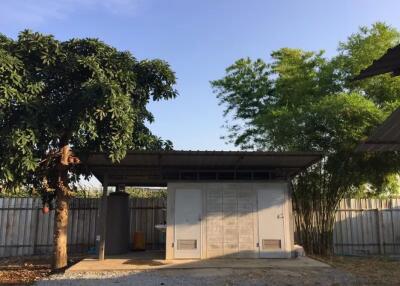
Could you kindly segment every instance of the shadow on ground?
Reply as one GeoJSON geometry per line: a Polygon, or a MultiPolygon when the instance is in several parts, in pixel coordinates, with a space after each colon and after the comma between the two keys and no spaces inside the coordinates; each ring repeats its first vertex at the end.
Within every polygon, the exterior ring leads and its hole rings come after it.
{"type": "Polygon", "coordinates": [[[352,275],[310,259],[295,259],[291,260],[283,259],[276,260],[256,259],[245,261],[241,259],[214,259],[185,262],[171,268],[165,267],[165,262],[157,260],[137,259],[127,256],[107,260],[110,265],[114,264],[114,268],[95,272],[89,270],[86,264],[83,271],[68,271],[64,274],[54,275],[36,283],[40,286],[69,285],[95,286],[102,285],[128,285],[151,286],[159,285],[170,286],[185,286],[189,285],[198,286],[208,286],[215,285],[232,286],[241,285],[245,286],[286,285],[319,285],[323,286],[342,285],[360,285],[360,281],[352,275]],[[123,271],[115,271],[115,269],[121,270],[121,267],[127,267],[132,269],[123,271]],[[255,267],[250,267],[250,263],[254,263],[255,267]]]}

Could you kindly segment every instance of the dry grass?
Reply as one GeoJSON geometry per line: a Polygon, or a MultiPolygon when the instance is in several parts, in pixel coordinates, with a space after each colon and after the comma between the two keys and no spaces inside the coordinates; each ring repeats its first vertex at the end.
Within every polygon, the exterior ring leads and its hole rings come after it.
{"type": "Polygon", "coordinates": [[[343,271],[351,273],[362,281],[363,281],[363,285],[400,285],[400,257],[351,257],[335,256],[330,258],[320,257],[313,257],[343,271]]]}
{"type": "MultiPolygon", "coordinates": [[[[0,259],[0,285],[32,285],[36,281],[48,276],[52,273],[51,266],[51,257],[47,256],[31,256],[27,257],[18,257],[4,258],[0,259]]],[[[75,256],[69,259],[69,266],[73,264],[82,259],[82,256],[75,256]]]]}
{"type": "Polygon", "coordinates": [[[0,285],[30,285],[36,281],[51,274],[51,260],[47,257],[12,257],[14,258],[0,259],[0,285]]]}

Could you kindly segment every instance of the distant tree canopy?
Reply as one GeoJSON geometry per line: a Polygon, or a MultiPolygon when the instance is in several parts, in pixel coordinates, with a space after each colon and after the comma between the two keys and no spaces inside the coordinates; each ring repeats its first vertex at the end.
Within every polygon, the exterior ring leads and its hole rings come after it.
{"type": "Polygon", "coordinates": [[[330,59],[325,57],[323,51],[313,52],[298,49],[284,48],[271,53],[272,62],[268,63],[261,59],[253,60],[248,58],[240,59],[226,69],[226,76],[211,83],[221,103],[225,108],[225,115],[235,120],[227,125],[228,134],[225,139],[244,149],[262,149],[288,151],[322,151],[328,154],[337,154],[345,152],[352,152],[362,139],[366,139],[373,129],[387,117],[400,103],[400,77],[392,77],[387,74],[360,81],[351,80],[362,70],[400,41],[400,32],[382,23],[376,23],[370,28],[364,27],[357,33],[350,36],[347,41],[339,44],[338,55],[330,59]]]}
{"type": "Polygon", "coordinates": [[[337,55],[332,58],[327,58],[322,51],[313,52],[290,48],[283,48],[271,53],[271,62],[266,62],[261,59],[252,60],[248,58],[240,59],[226,69],[226,75],[221,79],[210,82],[225,109],[224,113],[233,123],[228,123],[226,140],[244,149],[262,149],[286,151],[322,151],[327,155],[319,165],[304,172],[293,181],[296,210],[303,215],[303,226],[312,225],[312,211],[320,215],[317,219],[323,225],[308,228],[309,239],[313,235],[313,245],[308,245],[308,251],[317,245],[323,245],[323,249],[312,249],[319,253],[326,251],[331,247],[327,233],[331,231],[334,210],[340,199],[359,190],[359,186],[365,183],[370,183],[378,193],[385,187],[399,185],[386,183],[389,178],[398,179],[391,174],[398,172],[400,165],[399,155],[392,153],[381,153],[377,154],[353,152],[357,145],[400,104],[400,77],[392,77],[386,74],[359,81],[351,81],[356,75],[400,41],[400,32],[384,23],[377,23],[369,27],[363,27],[344,42],[339,44],[337,55]]]}
{"type": "Polygon", "coordinates": [[[52,36],[35,33],[27,30],[20,33],[16,41],[0,34],[0,185],[9,190],[21,185],[30,185],[40,192],[45,202],[56,199],[55,252],[55,268],[63,268],[66,264],[66,230],[68,214],[68,198],[75,192],[70,187],[70,183],[78,180],[80,175],[88,173],[77,157],[84,158],[85,154],[97,151],[103,152],[114,162],[121,160],[129,149],[172,149],[172,143],[161,139],[151,133],[144,123],[155,120],[147,108],[148,102],[174,98],[178,94],[174,88],[175,75],[167,63],[161,60],[138,60],[128,52],[119,51],[97,39],[73,39],[66,41],[58,41],[52,36]]]}

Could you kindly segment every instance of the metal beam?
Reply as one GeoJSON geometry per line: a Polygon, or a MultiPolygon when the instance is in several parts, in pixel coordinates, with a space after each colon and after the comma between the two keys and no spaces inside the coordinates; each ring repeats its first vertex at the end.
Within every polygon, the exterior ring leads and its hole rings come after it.
{"type": "Polygon", "coordinates": [[[103,191],[101,200],[100,219],[100,237],[99,248],[98,259],[100,260],[104,260],[105,256],[105,245],[107,226],[107,201],[108,181],[108,174],[105,174],[103,178],[103,191]]]}

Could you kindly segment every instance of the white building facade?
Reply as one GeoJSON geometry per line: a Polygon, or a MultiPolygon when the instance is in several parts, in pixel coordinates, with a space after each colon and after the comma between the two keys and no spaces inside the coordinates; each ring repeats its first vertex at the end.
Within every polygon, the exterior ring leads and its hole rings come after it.
{"type": "Polygon", "coordinates": [[[293,221],[290,195],[288,185],[286,181],[266,182],[244,182],[174,182],[168,184],[166,259],[202,259],[232,257],[237,258],[291,258],[293,251],[293,221]]]}

